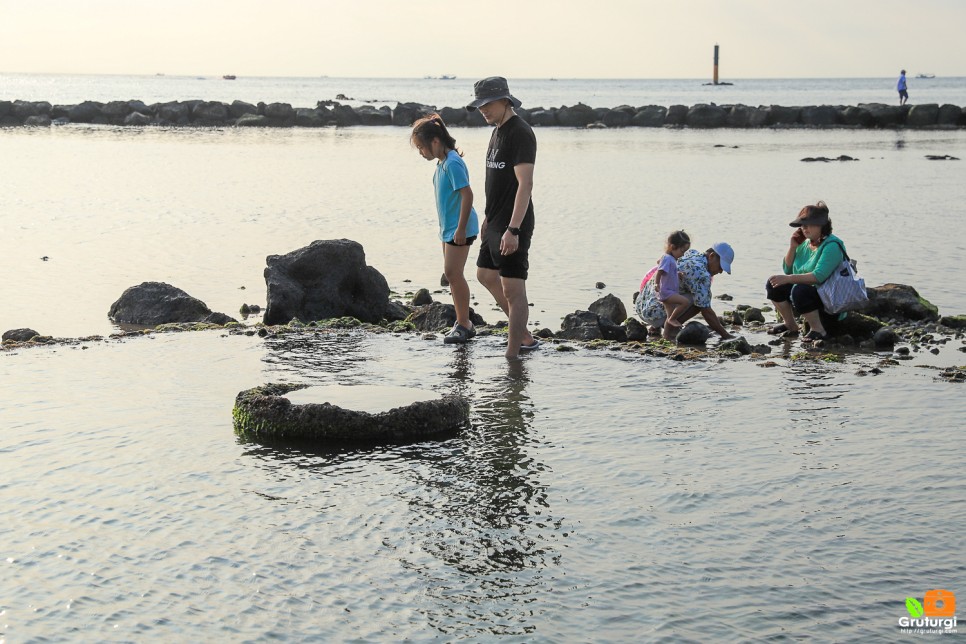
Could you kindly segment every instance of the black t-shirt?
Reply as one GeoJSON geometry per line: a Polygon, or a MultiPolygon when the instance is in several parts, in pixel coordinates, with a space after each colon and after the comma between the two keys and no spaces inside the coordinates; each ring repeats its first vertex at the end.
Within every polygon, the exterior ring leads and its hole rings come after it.
{"type": "MultiPolygon", "coordinates": [[[[485,213],[489,224],[495,225],[498,229],[503,230],[509,225],[512,216],[514,202],[519,184],[513,167],[519,164],[534,164],[536,155],[536,139],[531,127],[518,115],[514,115],[500,127],[494,129],[487,149],[485,185],[486,202],[485,213]]],[[[532,231],[534,224],[534,214],[532,198],[521,226],[523,230],[532,231]]]]}

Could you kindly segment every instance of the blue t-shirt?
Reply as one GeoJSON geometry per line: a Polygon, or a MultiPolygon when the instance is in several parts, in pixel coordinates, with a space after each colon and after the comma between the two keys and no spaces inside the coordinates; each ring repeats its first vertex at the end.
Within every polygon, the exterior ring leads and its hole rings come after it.
{"type": "MultiPolygon", "coordinates": [[[[445,159],[437,164],[433,180],[436,196],[436,202],[440,231],[439,235],[442,242],[452,242],[459,223],[460,214],[461,198],[460,190],[470,185],[467,167],[464,161],[455,150],[450,150],[445,159]]],[[[466,228],[466,236],[470,237],[479,235],[479,227],[478,218],[475,208],[471,208],[466,228]]]]}

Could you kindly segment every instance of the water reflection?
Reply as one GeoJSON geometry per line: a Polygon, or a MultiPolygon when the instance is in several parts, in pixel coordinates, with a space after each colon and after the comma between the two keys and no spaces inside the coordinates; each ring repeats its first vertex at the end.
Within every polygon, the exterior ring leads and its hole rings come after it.
{"type": "Polygon", "coordinates": [[[841,432],[851,419],[846,403],[847,385],[843,382],[839,367],[810,360],[793,360],[788,371],[788,377],[781,382],[786,394],[787,404],[783,406],[787,415],[789,430],[795,429],[801,432],[789,443],[793,454],[801,458],[801,469],[811,470],[837,468],[836,451],[832,447],[835,442],[842,440],[841,432]]]}
{"type": "Polygon", "coordinates": [[[341,330],[321,330],[316,332],[287,334],[266,338],[265,343],[268,350],[263,361],[270,366],[269,373],[279,373],[295,377],[283,378],[287,381],[304,381],[317,382],[321,380],[342,382],[351,381],[366,363],[366,356],[362,350],[365,340],[364,334],[341,330]]]}
{"type": "MultiPolygon", "coordinates": [[[[413,603],[434,628],[443,633],[477,631],[479,635],[529,633],[535,613],[531,603],[547,590],[549,570],[560,564],[564,522],[550,509],[545,478],[550,468],[536,456],[545,440],[533,433],[534,407],[528,392],[531,377],[525,360],[506,362],[472,346],[458,348],[441,364],[438,350],[414,343],[395,360],[407,363],[409,380],[437,382],[435,389],[468,397],[472,405],[470,426],[448,440],[424,441],[407,445],[302,449],[296,446],[247,445],[244,456],[267,472],[272,481],[253,491],[270,502],[290,503],[292,494],[307,495],[298,502],[319,509],[322,516],[343,516],[345,523],[331,538],[347,544],[358,553],[375,551],[378,559],[387,558],[413,578],[404,585],[420,589],[421,601],[413,603]],[[294,485],[292,465],[303,482],[294,485]]],[[[318,380],[336,374],[352,380],[358,360],[379,358],[361,347],[357,337],[278,338],[271,343],[270,370],[318,380]]],[[[358,583],[379,583],[371,579],[358,583]]]]}
{"type": "MultiPolygon", "coordinates": [[[[484,628],[481,634],[526,634],[533,609],[527,606],[546,583],[547,569],[560,563],[561,518],[554,517],[548,502],[547,485],[540,477],[549,469],[533,455],[539,439],[533,435],[533,405],[527,393],[529,374],[524,360],[503,364],[503,372],[476,382],[471,428],[439,450],[410,449],[406,455],[415,465],[408,473],[415,484],[399,492],[411,508],[410,533],[390,546],[405,567],[424,579],[428,594],[437,602],[424,608],[427,619],[440,630],[484,628]]],[[[467,363],[458,355],[452,363],[459,380],[467,363]]]]}

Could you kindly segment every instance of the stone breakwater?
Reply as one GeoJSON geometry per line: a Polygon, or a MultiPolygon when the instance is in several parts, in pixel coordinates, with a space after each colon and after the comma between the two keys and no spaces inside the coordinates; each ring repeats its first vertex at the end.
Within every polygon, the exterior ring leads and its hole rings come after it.
{"type": "MultiPolygon", "coordinates": [[[[53,105],[44,101],[37,102],[0,100],[0,127],[34,126],[39,127],[72,123],[124,126],[209,127],[342,127],[364,125],[409,127],[418,117],[437,111],[450,126],[485,126],[479,112],[468,112],[462,107],[437,107],[415,103],[397,103],[395,107],[365,105],[354,107],[333,101],[321,101],[313,108],[298,108],[286,103],[249,103],[237,100],[229,104],[216,101],[193,100],[148,104],[138,100],[101,102],[87,101],[73,105],[53,105]]],[[[710,128],[891,128],[950,129],[966,127],[966,108],[951,104],[889,105],[873,103],[850,106],[758,106],[709,104],[635,107],[624,105],[613,108],[593,108],[579,103],[572,107],[518,109],[522,118],[534,126],[580,128],[667,127],[710,128]]]]}

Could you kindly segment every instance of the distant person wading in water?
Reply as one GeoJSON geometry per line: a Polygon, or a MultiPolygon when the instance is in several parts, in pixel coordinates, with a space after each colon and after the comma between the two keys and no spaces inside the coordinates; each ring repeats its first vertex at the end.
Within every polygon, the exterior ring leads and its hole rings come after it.
{"type": "Polygon", "coordinates": [[[475,100],[466,106],[467,111],[479,110],[486,122],[495,127],[489,142],[486,157],[485,193],[486,197],[485,216],[481,230],[481,242],[477,265],[477,278],[493,296],[497,304],[508,315],[508,342],[505,357],[516,358],[520,352],[537,348],[540,344],[527,329],[529,310],[526,288],[529,267],[528,254],[534,228],[534,211],[531,197],[537,144],[533,129],[514,112],[522,103],[510,94],[506,79],[501,77],[489,77],[474,84],[475,100]]]}

